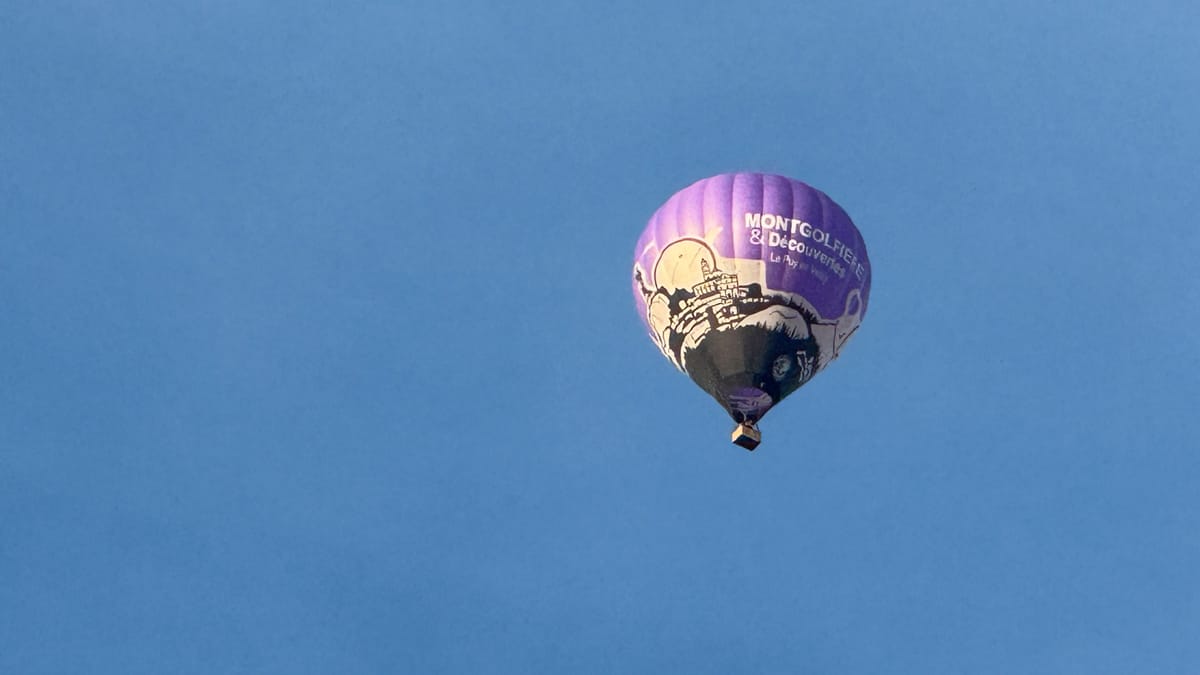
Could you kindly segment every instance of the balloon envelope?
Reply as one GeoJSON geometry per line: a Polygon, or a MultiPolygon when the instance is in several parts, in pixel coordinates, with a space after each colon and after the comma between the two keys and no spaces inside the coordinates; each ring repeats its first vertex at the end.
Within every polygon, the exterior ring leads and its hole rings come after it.
{"type": "Polygon", "coordinates": [[[733,173],[706,178],[678,192],[653,214],[637,244],[633,269],[633,290],[637,307],[651,337],[662,353],[726,409],[736,422],[751,425],[837,357],[866,314],[872,275],[864,240],[844,210],[823,193],[799,181],[775,174],[733,173]]]}

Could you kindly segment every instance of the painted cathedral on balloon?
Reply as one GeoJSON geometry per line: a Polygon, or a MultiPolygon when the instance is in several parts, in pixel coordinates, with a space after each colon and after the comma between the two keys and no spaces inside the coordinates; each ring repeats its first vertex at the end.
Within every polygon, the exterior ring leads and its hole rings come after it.
{"type": "Polygon", "coordinates": [[[765,287],[766,263],[760,260],[724,258],[702,239],[680,238],[661,250],[651,271],[634,264],[634,282],[645,303],[645,319],[652,337],[665,356],[728,409],[737,421],[754,422],[833,360],[859,325],[865,306],[858,288],[848,292],[841,316],[824,317],[800,294],[765,287]]]}

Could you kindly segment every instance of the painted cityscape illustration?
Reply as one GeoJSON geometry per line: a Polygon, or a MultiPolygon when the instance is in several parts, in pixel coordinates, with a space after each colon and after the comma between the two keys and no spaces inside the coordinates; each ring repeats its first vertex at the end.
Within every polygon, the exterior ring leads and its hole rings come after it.
{"type": "Polygon", "coordinates": [[[858,326],[863,308],[858,290],[850,292],[843,316],[829,319],[820,316],[810,303],[799,295],[764,288],[761,274],[738,273],[736,261],[720,258],[704,240],[686,238],[675,241],[662,250],[648,279],[645,270],[635,267],[634,276],[646,305],[646,319],[653,337],[664,355],[739,418],[754,421],[775,403],[805,383],[835,357],[858,326]]]}

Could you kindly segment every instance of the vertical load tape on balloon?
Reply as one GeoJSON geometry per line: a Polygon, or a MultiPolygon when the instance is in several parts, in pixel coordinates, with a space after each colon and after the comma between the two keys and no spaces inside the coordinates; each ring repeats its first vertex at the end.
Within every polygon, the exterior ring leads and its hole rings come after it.
{"type": "Polygon", "coordinates": [[[761,437],[755,425],[768,411],[836,358],[865,315],[870,293],[871,270],[864,241],[846,212],[825,194],[797,180],[772,174],[734,173],[705,178],[675,194],[654,213],[638,241],[633,269],[633,291],[638,310],[651,338],[667,358],[721,404],[738,425],[733,441],[752,450],[761,437]]]}

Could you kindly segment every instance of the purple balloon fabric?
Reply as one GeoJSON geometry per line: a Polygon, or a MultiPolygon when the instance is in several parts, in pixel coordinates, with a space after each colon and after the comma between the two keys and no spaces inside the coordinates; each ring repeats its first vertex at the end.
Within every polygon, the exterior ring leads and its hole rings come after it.
{"type": "Polygon", "coordinates": [[[733,173],[706,178],[678,192],[653,214],[636,246],[632,285],[637,307],[650,336],[665,356],[707,391],[739,422],[752,423],[836,358],[865,315],[870,291],[871,271],[864,240],[844,210],[823,193],[799,181],[773,174],[733,173]]]}

